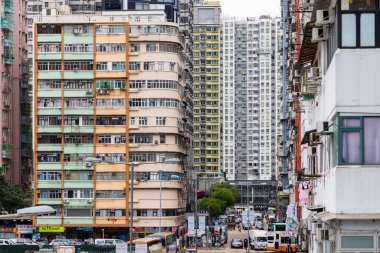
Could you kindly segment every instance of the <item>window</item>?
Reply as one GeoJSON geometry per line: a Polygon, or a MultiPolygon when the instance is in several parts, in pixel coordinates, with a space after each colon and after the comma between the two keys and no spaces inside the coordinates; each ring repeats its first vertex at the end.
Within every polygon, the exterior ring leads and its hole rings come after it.
{"type": "Polygon", "coordinates": [[[156,43],[147,43],[146,47],[146,51],[149,52],[156,52],[157,50],[156,43]]]}
{"type": "Polygon", "coordinates": [[[139,117],[139,124],[140,126],[145,125],[147,125],[148,122],[147,117],[139,117]]]}
{"type": "Polygon", "coordinates": [[[166,117],[156,117],[156,125],[161,125],[159,126],[166,125],[166,117]]]}
{"type": "Polygon", "coordinates": [[[125,62],[112,62],[112,70],[115,71],[124,71],[125,69],[125,62]]]}
{"type": "Polygon", "coordinates": [[[375,47],[377,43],[375,38],[376,30],[376,16],[380,15],[379,10],[376,9],[376,5],[374,0],[342,0],[339,13],[340,13],[341,23],[340,32],[341,36],[340,41],[340,46],[344,48],[347,47],[375,47]]]}
{"type": "Polygon", "coordinates": [[[140,62],[130,62],[129,65],[129,69],[132,70],[140,70],[140,62]]]}
{"type": "Polygon", "coordinates": [[[363,249],[373,249],[374,247],[374,237],[372,236],[341,236],[341,248],[344,249],[358,248],[363,249]]]}
{"type": "Polygon", "coordinates": [[[99,198],[125,198],[125,191],[121,190],[97,190],[96,193],[96,197],[99,198]]]}
{"type": "Polygon", "coordinates": [[[380,117],[342,117],[340,124],[340,139],[341,137],[340,146],[340,164],[380,164],[380,117]]]}
{"type": "Polygon", "coordinates": [[[341,10],[358,10],[362,11],[375,10],[375,0],[341,0],[341,10]]]}
{"type": "Polygon", "coordinates": [[[96,70],[104,71],[108,70],[108,63],[106,62],[97,62],[96,65],[96,70]]]}

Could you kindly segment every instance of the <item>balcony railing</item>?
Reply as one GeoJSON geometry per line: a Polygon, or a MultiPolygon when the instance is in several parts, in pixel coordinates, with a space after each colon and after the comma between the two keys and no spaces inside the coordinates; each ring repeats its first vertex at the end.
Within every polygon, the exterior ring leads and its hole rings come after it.
{"type": "Polygon", "coordinates": [[[9,13],[13,13],[13,2],[10,0],[5,0],[4,3],[4,12],[9,13]]]}
{"type": "Polygon", "coordinates": [[[12,17],[13,16],[10,16],[6,17],[2,17],[1,20],[1,25],[2,29],[11,30],[13,30],[14,24],[12,17]]]}

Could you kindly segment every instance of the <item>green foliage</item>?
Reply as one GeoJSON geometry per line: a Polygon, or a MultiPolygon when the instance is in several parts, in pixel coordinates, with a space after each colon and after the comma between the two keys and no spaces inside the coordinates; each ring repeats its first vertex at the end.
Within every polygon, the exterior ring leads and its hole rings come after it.
{"type": "Polygon", "coordinates": [[[236,201],[240,196],[239,197],[239,192],[237,187],[227,182],[217,182],[212,185],[212,192],[222,189],[229,190],[227,191],[231,192],[236,202],[236,201]]]}
{"type": "Polygon", "coordinates": [[[218,199],[225,203],[224,204],[223,209],[225,209],[229,207],[233,207],[235,204],[236,203],[235,198],[233,194],[230,190],[221,188],[218,188],[213,191],[212,190],[211,198],[218,199]]]}
{"type": "Polygon", "coordinates": [[[211,198],[203,198],[198,201],[198,205],[199,209],[203,210],[208,211],[212,217],[216,217],[220,215],[229,207],[233,207],[238,199],[239,195],[237,187],[232,185],[227,182],[217,182],[212,185],[211,190],[211,198]]]}
{"type": "Polygon", "coordinates": [[[31,198],[32,196],[31,192],[26,192],[18,185],[12,185],[7,182],[5,177],[2,175],[0,175],[0,211],[6,211],[10,213],[14,213],[18,209],[26,207],[28,205],[27,200],[31,198]]]}
{"type": "Polygon", "coordinates": [[[207,210],[209,213],[211,217],[217,217],[221,215],[223,213],[225,204],[222,200],[211,198],[203,198],[199,200],[198,201],[198,208],[201,210],[207,210]]]}

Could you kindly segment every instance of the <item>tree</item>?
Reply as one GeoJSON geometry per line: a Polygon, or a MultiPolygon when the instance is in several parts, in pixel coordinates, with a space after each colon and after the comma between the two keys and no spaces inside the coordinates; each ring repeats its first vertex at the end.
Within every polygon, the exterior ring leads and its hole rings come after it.
{"type": "Polygon", "coordinates": [[[236,201],[234,194],[229,189],[221,188],[215,188],[217,189],[213,190],[211,196],[212,198],[221,200],[225,204],[223,208],[224,209],[229,208],[227,207],[232,207],[235,205],[236,201]]]}
{"type": "Polygon", "coordinates": [[[8,183],[4,175],[0,175],[0,211],[6,211],[10,213],[14,213],[18,209],[23,208],[27,206],[27,200],[30,199],[32,195],[31,192],[25,191],[18,185],[12,185],[8,183]]]}
{"type": "Polygon", "coordinates": [[[238,198],[239,198],[239,192],[237,187],[227,182],[217,182],[212,185],[211,190],[213,192],[218,190],[219,189],[225,189],[232,193],[233,196],[235,200],[235,203],[238,198]]]}
{"type": "Polygon", "coordinates": [[[200,210],[203,210],[208,211],[210,216],[213,217],[217,217],[222,214],[224,210],[223,206],[226,204],[221,201],[221,200],[213,198],[203,198],[198,201],[198,206],[200,210]]]}

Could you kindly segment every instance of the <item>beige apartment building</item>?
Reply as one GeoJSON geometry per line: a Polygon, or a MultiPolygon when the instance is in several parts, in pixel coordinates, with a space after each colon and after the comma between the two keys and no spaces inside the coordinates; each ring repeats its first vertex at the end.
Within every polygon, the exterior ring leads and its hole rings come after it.
{"type": "Polygon", "coordinates": [[[63,227],[68,238],[72,236],[100,236],[103,231],[107,237],[128,238],[130,216],[130,164],[134,162],[134,237],[141,237],[159,230],[161,224],[161,231],[175,231],[183,224],[186,207],[186,172],[191,165],[187,162],[192,140],[192,112],[190,75],[186,61],[184,43],[177,24],[166,20],[163,11],[145,13],[114,12],[88,16],[76,15],[53,17],[42,16],[34,20],[34,168],[35,205],[48,204],[57,209],[57,215],[39,217],[34,224],[39,227],[63,227]],[[95,157],[101,159],[101,163],[91,164],[85,162],[86,157],[95,157]],[[181,161],[171,164],[165,163],[169,158],[181,161]],[[86,231],[77,227],[87,227],[86,231]]]}

